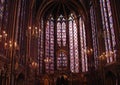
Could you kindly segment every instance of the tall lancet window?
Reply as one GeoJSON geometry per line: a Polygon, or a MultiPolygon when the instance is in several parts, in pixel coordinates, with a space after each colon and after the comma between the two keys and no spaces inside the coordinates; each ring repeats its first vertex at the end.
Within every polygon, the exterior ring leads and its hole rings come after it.
{"type": "Polygon", "coordinates": [[[90,13],[91,21],[92,35],[93,44],[93,48],[94,52],[93,50],[94,54],[94,58],[95,64],[95,68],[97,68],[98,64],[98,53],[97,40],[97,32],[96,25],[95,21],[96,23],[95,16],[94,8],[93,3],[90,8],[90,13]]]}
{"type": "Polygon", "coordinates": [[[3,14],[5,6],[5,0],[0,0],[0,28],[2,24],[3,14]]]}
{"type": "Polygon", "coordinates": [[[83,21],[81,17],[80,16],[79,21],[80,32],[80,36],[81,50],[81,58],[82,62],[81,60],[82,64],[82,72],[87,72],[88,70],[88,66],[87,53],[84,51],[87,49],[86,44],[86,37],[85,26],[83,21]]]}
{"type": "Polygon", "coordinates": [[[110,62],[116,61],[116,57],[115,50],[116,52],[115,47],[116,44],[115,39],[114,28],[113,24],[113,20],[111,8],[110,0],[100,0],[101,11],[102,17],[103,27],[104,33],[105,43],[106,51],[107,63],[112,63],[110,62]]]}
{"type": "Polygon", "coordinates": [[[66,25],[64,17],[61,15],[60,15],[57,20],[57,42],[60,47],[62,46],[66,46],[66,25]]]}
{"type": "MultiPolygon", "coordinates": [[[[6,31],[8,23],[8,0],[0,0],[0,31],[3,30],[5,30],[6,31]]],[[[4,49],[3,47],[3,44],[4,43],[0,42],[0,46],[1,50],[0,48],[0,53],[4,54],[3,53],[4,49]]],[[[1,33],[0,32],[0,34],[1,34],[1,33]]],[[[0,38],[0,40],[1,40],[1,39],[0,38]]]]}
{"type": "Polygon", "coordinates": [[[44,63],[43,58],[43,53],[44,45],[43,47],[44,40],[43,42],[44,38],[43,36],[44,32],[43,34],[44,23],[42,18],[41,21],[41,26],[40,27],[41,29],[39,42],[39,53],[40,51],[39,58],[39,72],[42,73],[43,67],[43,61],[44,63]]]}
{"type": "Polygon", "coordinates": [[[47,62],[45,62],[45,69],[47,73],[53,73],[54,71],[54,23],[52,15],[49,20],[47,22],[45,32],[46,30],[45,35],[46,35],[45,40],[45,59],[49,59],[49,61],[47,62]]]}
{"type": "Polygon", "coordinates": [[[57,20],[57,43],[60,49],[59,52],[57,55],[57,69],[60,70],[65,70],[66,67],[67,69],[67,55],[62,51],[60,51],[62,49],[63,51],[63,47],[67,46],[66,45],[66,22],[65,18],[61,15],[60,15],[57,20]]]}
{"type": "Polygon", "coordinates": [[[75,17],[71,14],[69,17],[69,41],[70,55],[70,68],[71,72],[76,73],[80,72],[79,71],[79,61],[78,48],[78,34],[77,27],[75,19],[75,17]]]}
{"type": "Polygon", "coordinates": [[[6,29],[8,21],[8,0],[0,0],[0,27],[5,29],[6,29]],[[2,26],[3,26],[4,27],[2,27],[2,26]]]}

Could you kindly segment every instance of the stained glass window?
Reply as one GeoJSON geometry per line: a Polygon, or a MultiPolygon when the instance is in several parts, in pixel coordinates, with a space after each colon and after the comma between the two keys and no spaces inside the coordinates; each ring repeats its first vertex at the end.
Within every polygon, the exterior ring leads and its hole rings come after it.
{"type": "Polygon", "coordinates": [[[63,45],[64,46],[66,46],[66,25],[64,17],[63,17],[61,14],[57,20],[57,42],[60,47],[63,45]]]}
{"type": "MultiPolygon", "coordinates": [[[[56,66],[57,70],[61,70],[60,71],[64,70],[69,67],[67,66],[70,64],[70,69],[72,73],[79,73],[80,71],[80,69],[84,71],[88,71],[88,69],[87,54],[83,51],[87,48],[86,45],[86,36],[84,22],[81,18],[81,16],[79,22],[80,28],[78,28],[79,26],[77,26],[77,20],[73,14],[71,14],[68,19],[65,19],[63,15],[58,16],[57,20],[54,21],[54,18],[50,18],[47,20],[45,30],[45,55],[42,55],[44,51],[44,50],[42,50],[41,55],[41,56],[45,56],[45,59],[50,59],[50,62],[48,63],[45,62],[45,72],[50,73],[54,72],[54,66],[56,66]],[[69,47],[67,47],[66,42],[68,38],[69,40],[69,47]],[[80,68],[80,58],[82,61],[82,68],[80,68]],[[68,31],[68,37],[67,34],[67,27],[69,28],[68,31]],[[55,58],[54,59],[54,54],[57,57],[55,58]],[[56,22],[56,25],[54,25],[54,22],[56,22]],[[80,43],[78,43],[78,40],[80,40],[80,43]],[[54,31],[55,28],[53,27],[56,27],[56,30],[54,31]],[[53,36],[56,34],[58,36],[53,36]],[[70,61],[70,62],[68,65],[68,61],[70,61]],[[68,23],[68,24],[65,23],[69,22],[68,23]],[[80,31],[77,30],[79,29],[80,31]],[[78,49],[80,48],[81,50],[78,49]],[[69,57],[67,56],[70,55],[69,57]],[[57,46],[54,46],[55,45],[57,46]],[[54,65],[55,64],[57,65],[54,65]]],[[[40,57],[41,63],[40,67],[44,67],[42,65],[42,57],[40,57]]],[[[44,47],[42,47],[43,46],[41,42],[41,49],[44,49],[44,47]]],[[[42,35],[41,37],[43,37],[42,35]]]]}
{"type": "Polygon", "coordinates": [[[86,36],[84,23],[81,17],[79,18],[80,32],[80,40],[81,46],[80,44],[81,48],[81,56],[82,68],[82,72],[84,72],[88,71],[88,64],[87,55],[85,51],[87,49],[86,44],[86,36]]]}
{"type": "Polygon", "coordinates": [[[57,24],[57,42],[60,47],[61,45],[61,34],[62,36],[61,31],[61,23],[59,21],[57,24]]]}
{"type": "Polygon", "coordinates": [[[57,57],[57,69],[60,70],[65,70],[67,67],[67,58],[66,54],[62,51],[60,51],[57,57]]]}
{"type": "Polygon", "coordinates": [[[79,71],[79,61],[78,48],[78,35],[77,26],[73,15],[71,13],[71,16],[69,18],[69,41],[70,55],[70,66],[71,72],[78,73],[79,71]]]}
{"type": "MultiPolygon", "coordinates": [[[[64,21],[62,24],[62,36],[63,46],[66,46],[66,23],[64,21]]],[[[64,18],[63,17],[63,19],[64,19],[64,18]]]]}
{"type": "MultiPolygon", "coordinates": [[[[8,1],[10,0],[5,0],[5,1],[4,13],[3,20],[3,24],[4,22],[3,27],[5,30],[7,28],[8,20],[8,11],[9,13],[8,6],[8,1]]],[[[1,0],[3,1],[4,1],[4,0],[1,0]]]]}
{"type": "Polygon", "coordinates": [[[101,13],[102,17],[103,26],[104,34],[105,43],[106,51],[107,63],[112,63],[110,62],[116,61],[116,53],[114,52],[116,52],[115,48],[116,42],[115,41],[115,37],[113,23],[112,10],[111,12],[110,0],[100,0],[101,13]]]}
{"type": "MultiPolygon", "coordinates": [[[[8,20],[8,0],[0,0],[0,31],[1,29],[6,31],[8,20]]],[[[3,47],[3,44],[1,44],[2,42],[0,44],[1,50],[0,48],[0,53],[4,54],[3,53],[4,49],[3,47]]]]}
{"type": "Polygon", "coordinates": [[[43,36],[44,32],[43,34],[43,27],[44,29],[43,23],[43,19],[41,19],[41,26],[40,39],[39,44],[40,48],[39,46],[39,51],[37,52],[40,52],[39,57],[39,72],[42,73],[43,67],[43,61],[44,63],[43,58],[43,42],[44,44],[43,39],[44,39],[43,36]]]}
{"type": "Polygon", "coordinates": [[[95,68],[97,68],[98,64],[98,53],[97,40],[97,33],[96,35],[97,32],[95,20],[95,15],[94,8],[93,4],[90,9],[91,23],[92,33],[93,47],[94,52],[93,50],[94,54],[95,66],[95,68]]]}
{"type": "Polygon", "coordinates": [[[8,0],[0,0],[0,26],[1,28],[6,29],[7,26],[7,23],[8,23],[8,0]],[[2,27],[2,26],[4,26],[2,27]],[[3,25],[2,24],[3,24],[3,25]]]}
{"type": "Polygon", "coordinates": [[[1,26],[2,21],[3,17],[3,14],[5,6],[5,0],[0,0],[0,28],[1,26]]]}
{"type": "Polygon", "coordinates": [[[46,28],[46,35],[45,40],[46,38],[45,43],[45,58],[49,58],[50,60],[50,62],[45,62],[45,68],[47,73],[53,73],[54,71],[54,23],[52,19],[53,19],[51,16],[50,20],[47,21],[46,28]]]}

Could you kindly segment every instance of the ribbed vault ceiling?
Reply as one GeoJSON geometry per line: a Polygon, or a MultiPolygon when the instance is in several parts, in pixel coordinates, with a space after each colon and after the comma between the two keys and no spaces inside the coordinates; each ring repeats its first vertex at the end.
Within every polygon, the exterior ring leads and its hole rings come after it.
{"type": "Polygon", "coordinates": [[[40,19],[42,17],[47,18],[50,14],[54,16],[54,18],[56,18],[60,15],[62,14],[63,16],[68,17],[69,14],[71,13],[75,13],[77,15],[81,14],[82,16],[86,16],[85,13],[85,9],[84,9],[82,4],[81,4],[80,0],[36,0],[36,3],[33,5],[36,6],[37,11],[36,9],[36,15],[37,19],[40,19]]]}

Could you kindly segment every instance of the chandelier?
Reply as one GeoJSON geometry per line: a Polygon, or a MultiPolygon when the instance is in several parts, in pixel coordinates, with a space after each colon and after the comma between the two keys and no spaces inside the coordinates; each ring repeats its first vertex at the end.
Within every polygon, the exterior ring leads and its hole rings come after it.
{"type": "Polygon", "coordinates": [[[47,57],[44,59],[45,64],[46,63],[50,63],[51,62],[51,58],[47,57]]]}
{"type": "Polygon", "coordinates": [[[8,35],[5,30],[4,30],[0,32],[0,41],[6,41],[7,35],[8,35]]]}
{"type": "Polygon", "coordinates": [[[40,36],[41,29],[39,29],[36,27],[31,28],[33,27],[29,27],[27,31],[27,35],[28,37],[32,37],[39,38],[40,36]]]}

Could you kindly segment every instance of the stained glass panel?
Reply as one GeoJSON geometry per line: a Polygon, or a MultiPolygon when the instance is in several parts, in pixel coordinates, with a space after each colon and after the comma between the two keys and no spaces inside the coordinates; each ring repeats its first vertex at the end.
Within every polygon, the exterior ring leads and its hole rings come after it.
{"type": "Polygon", "coordinates": [[[94,54],[95,67],[97,70],[98,64],[98,53],[97,40],[97,36],[96,32],[97,34],[96,23],[94,10],[94,6],[92,5],[90,9],[90,13],[91,21],[92,35],[93,44],[93,48],[94,52],[93,50],[94,54]]]}
{"type": "Polygon", "coordinates": [[[2,22],[4,9],[5,7],[5,0],[1,0],[0,3],[0,22],[2,22]]]}
{"type": "Polygon", "coordinates": [[[65,70],[67,67],[67,58],[66,54],[62,51],[61,50],[57,57],[57,69],[60,70],[65,70]]]}
{"type": "MultiPolygon", "coordinates": [[[[42,73],[43,68],[43,64],[41,63],[45,62],[43,60],[43,42],[44,44],[43,39],[43,31],[42,30],[41,33],[40,34],[40,43],[39,41],[40,45],[40,54],[39,58],[40,56],[39,61],[40,65],[39,63],[40,67],[39,65],[40,68],[38,69],[40,69],[40,73],[42,73]]],[[[43,18],[41,21],[41,30],[44,28],[43,23],[43,18]]]]}
{"type": "Polygon", "coordinates": [[[69,41],[70,55],[70,66],[71,72],[76,73],[80,72],[79,71],[79,61],[78,48],[78,35],[77,26],[75,21],[72,15],[69,17],[69,41]]]}
{"type": "Polygon", "coordinates": [[[47,21],[46,28],[46,36],[45,43],[46,41],[45,46],[45,59],[47,59],[47,58],[51,60],[49,62],[45,62],[45,68],[47,73],[54,73],[54,24],[53,19],[51,16],[50,20],[47,21]]]}
{"type": "Polygon", "coordinates": [[[66,26],[65,22],[62,22],[62,36],[63,46],[66,46],[66,26]]]}
{"type": "Polygon", "coordinates": [[[116,53],[114,52],[116,52],[115,48],[114,48],[116,44],[115,39],[114,29],[113,24],[112,11],[111,12],[110,0],[100,0],[101,11],[102,15],[101,13],[102,17],[103,25],[104,35],[105,43],[106,51],[107,59],[107,63],[112,63],[110,62],[116,61],[116,53]],[[107,55],[111,52],[115,53],[113,54],[107,55]]]}
{"type": "Polygon", "coordinates": [[[57,25],[57,42],[60,47],[61,45],[61,37],[62,39],[61,29],[62,27],[60,22],[58,22],[57,25]]]}
{"type": "Polygon", "coordinates": [[[88,64],[87,55],[85,51],[87,49],[86,44],[86,36],[84,23],[81,17],[79,18],[80,32],[80,40],[81,46],[80,44],[81,50],[81,58],[82,62],[81,60],[82,64],[82,72],[84,72],[88,71],[88,64]]]}
{"type": "Polygon", "coordinates": [[[66,46],[66,25],[65,20],[61,14],[57,20],[57,42],[60,47],[63,45],[64,46],[66,46]]]}

